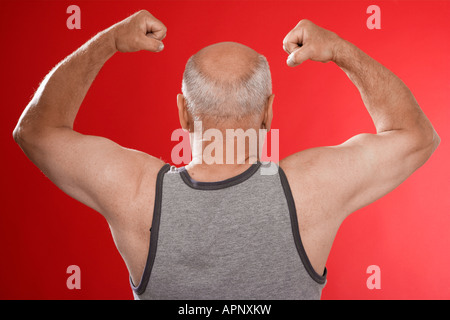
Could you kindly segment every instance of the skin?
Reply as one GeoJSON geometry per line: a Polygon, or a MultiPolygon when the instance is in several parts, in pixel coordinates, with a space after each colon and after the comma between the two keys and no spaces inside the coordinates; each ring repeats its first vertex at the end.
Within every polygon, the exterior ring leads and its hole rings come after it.
{"type": "MultiPolygon", "coordinates": [[[[207,46],[194,55],[197,64],[200,71],[208,77],[217,81],[219,80],[226,83],[230,83],[245,77],[251,73],[258,60],[258,53],[252,49],[244,45],[233,42],[223,42],[207,46]]],[[[240,173],[249,167],[258,158],[250,156],[247,144],[244,157],[246,164],[238,164],[237,155],[237,143],[235,143],[234,159],[233,164],[222,165],[195,164],[192,162],[186,166],[190,175],[199,181],[213,181],[224,180],[240,173]]],[[[257,133],[259,129],[265,129],[269,130],[273,116],[272,108],[274,96],[273,94],[268,97],[263,112],[257,117],[250,116],[244,117],[239,121],[232,119],[219,121],[219,123],[206,117],[202,116],[202,124],[205,129],[210,128],[214,128],[220,130],[224,138],[226,138],[226,129],[231,128],[242,128],[243,130],[254,129],[257,133]]],[[[182,128],[192,133],[194,132],[194,121],[192,116],[188,110],[185,98],[182,94],[177,94],[177,101],[180,123],[182,128]]],[[[212,142],[203,142],[201,151],[203,156],[203,162],[212,163],[207,161],[206,156],[202,151],[212,142]]],[[[226,153],[224,151],[222,163],[226,163],[226,153]]],[[[223,140],[223,150],[226,150],[226,140],[223,140]]],[[[191,135],[191,140],[195,139],[194,135],[191,135]]]]}
{"type": "MultiPolygon", "coordinates": [[[[440,139],[405,84],[391,72],[347,41],[307,20],[301,20],[283,41],[283,48],[289,55],[287,66],[295,67],[307,60],[336,63],[349,77],[360,92],[365,106],[373,120],[377,133],[356,135],[340,145],[304,150],[282,159],[279,164],[286,174],[291,187],[297,211],[302,240],[307,254],[316,272],[322,274],[337,230],[347,216],[391,191],[428,160],[438,145],[440,139]]],[[[100,33],[56,66],[46,77],[25,109],[13,133],[14,139],[34,164],[41,170],[64,192],[102,214],[109,224],[115,243],[127,266],[134,283],[138,284],[145,266],[150,236],[156,175],[164,164],[162,160],[138,151],[124,148],[106,138],[84,135],[73,130],[73,123],[82,102],[90,86],[105,62],[117,52],[132,52],[142,50],[159,53],[167,28],[147,11],[140,11],[100,33]]],[[[214,77],[235,77],[248,71],[256,53],[251,49],[235,43],[222,43],[205,48],[197,54],[201,68],[214,77]],[[218,61],[227,61],[228,70],[218,61]]],[[[223,180],[245,171],[250,163],[233,165],[201,164],[189,167],[189,171],[199,181],[223,180]]],[[[250,127],[271,129],[273,96],[271,95],[257,122],[250,127]]],[[[184,97],[180,94],[177,101],[181,126],[187,130],[193,130],[193,120],[186,107],[184,97]]],[[[240,127],[239,123],[227,124],[223,126],[240,127]]]]}

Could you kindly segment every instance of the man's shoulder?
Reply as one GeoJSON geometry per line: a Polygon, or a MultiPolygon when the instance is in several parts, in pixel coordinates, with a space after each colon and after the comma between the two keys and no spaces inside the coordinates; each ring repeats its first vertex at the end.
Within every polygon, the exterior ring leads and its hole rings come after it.
{"type": "Polygon", "coordinates": [[[155,184],[158,174],[163,170],[170,167],[170,164],[159,158],[153,156],[147,155],[146,156],[143,162],[142,179],[141,181],[146,183],[155,184]]]}
{"type": "Polygon", "coordinates": [[[317,205],[320,201],[321,205],[325,205],[324,201],[332,203],[333,197],[331,187],[341,184],[334,181],[340,176],[336,173],[339,169],[338,161],[335,158],[336,154],[333,150],[333,147],[320,147],[303,150],[288,156],[279,162],[280,168],[284,171],[292,192],[293,197],[299,202],[307,201],[301,205],[317,205]]]}
{"type": "Polygon", "coordinates": [[[330,156],[326,154],[325,146],[324,147],[316,148],[306,149],[302,151],[297,152],[286,157],[279,161],[279,165],[282,170],[288,175],[299,177],[306,177],[307,175],[316,174],[320,173],[321,169],[326,166],[327,159],[330,156]]]}

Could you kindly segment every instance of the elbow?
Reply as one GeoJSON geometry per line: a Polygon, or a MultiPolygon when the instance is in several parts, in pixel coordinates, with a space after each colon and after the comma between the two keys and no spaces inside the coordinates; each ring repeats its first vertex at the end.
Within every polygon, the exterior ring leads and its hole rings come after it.
{"type": "Polygon", "coordinates": [[[421,140],[423,144],[424,149],[426,149],[430,151],[430,156],[436,150],[439,145],[441,140],[439,136],[431,124],[430,124],[427,130],[423,130],[422,133],[422,138],[421,140]]]}
{"type": "Polygon", "coordinates": [[[439,145],[441,141],[441,139],[435,130],[433,128],[433,138],[431,143],[432,147],[432,151],[434,152],[437,148],[439,145]]]}
{"type": "Polygon", "coordinates": [[[415,127],[411,132],[412,132],[416,142],[416,146],[418,149],[427,150],[430,152],[430,156],[436,150],[439,145],[441,140],[439,136],[433,126],[431,122],[425,117],[422,121],[418,121],[415,127]]]}
{"type": "Polygon", "coordinates": [[[36,139],[38,135],[37,136],[38,131],[34,128],[32,128],[28,126],[24,126],[20,120],[19,122],[14,129],[12,135],[15,142],[23,149],[28,145],[35,142],[36,139]]]}
{"type": "Polygon", "coordinates": [[[22,131],[23,131],[20,125],[20,123],[18,123],[14,129],[12,135],[15,142],[20,145],[23,141],[22,136],[22,131]]]}
{"type": "Polygon", "coordinates": [[[414,145],[415,154],[420,158],[421,165],[425,163],[431,156],[435,151],[439,145],[441,140],[434,128],[428,129],[430,130],[422,131],[420,135],[416,135],[416,140],[415,138],[416,143],[412,145],[414,145]]]}

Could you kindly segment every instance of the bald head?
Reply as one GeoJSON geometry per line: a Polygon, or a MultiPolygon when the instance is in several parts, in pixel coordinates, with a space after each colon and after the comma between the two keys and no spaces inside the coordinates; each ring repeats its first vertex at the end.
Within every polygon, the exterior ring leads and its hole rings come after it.
{"type": "Polygon", "coordinates": [[[217,121],[224,120],[238,120],[252,116],[256,118],[261,114],[272,90],[270,70],[266,58],[247,46],[233,42],[221,42],[203,48],[188,60],[183,76],[182,91],[187,103],[188,110],[195,120],[213,119],[217,121]]]}
{"type": "Polygon", "coordinates": [[[259,61],[259,54],[252,49],[244,45],[234,42],[221,42],[204,48],[194,55],[194,59],[199,70],[203,74],[214,81],[220,81],[227,82],[238,81],[250,75],[257,65],[259,61]]]}

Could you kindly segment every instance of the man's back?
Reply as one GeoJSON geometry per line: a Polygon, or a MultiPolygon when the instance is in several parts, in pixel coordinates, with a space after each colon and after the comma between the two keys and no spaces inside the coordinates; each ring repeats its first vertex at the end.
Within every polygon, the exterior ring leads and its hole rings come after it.
{"type": "Polygon", "coordinates": [[[273,174],[265,174],[261,168],[271,164],[258,162],[252,165],[242,173],[229,179],[215,182],[199,182],[193,179],[184,167],[177,169],[166,164],[159,173],[156,185],[156,193],[150,242],[145,269],[140,283],[132,285],[136,299],[319,299],[325,280],[325,270],[318,274],[313,270],[303,247],[298,227],[296,211],[288,182],[282,168],[273,174]]]}

